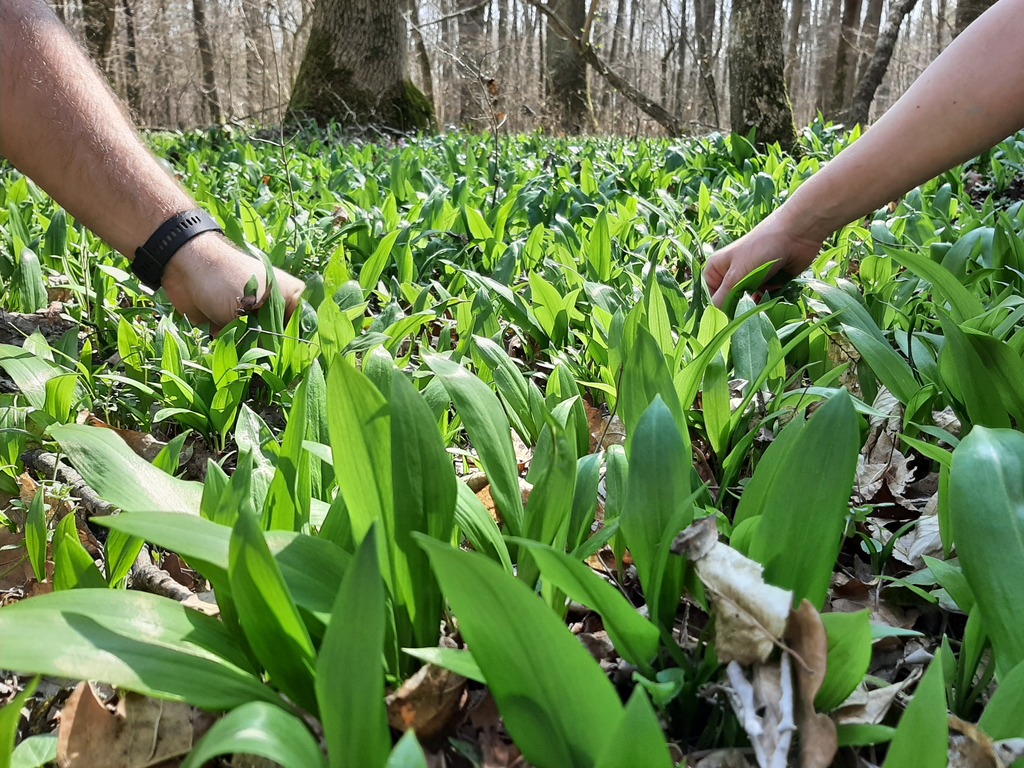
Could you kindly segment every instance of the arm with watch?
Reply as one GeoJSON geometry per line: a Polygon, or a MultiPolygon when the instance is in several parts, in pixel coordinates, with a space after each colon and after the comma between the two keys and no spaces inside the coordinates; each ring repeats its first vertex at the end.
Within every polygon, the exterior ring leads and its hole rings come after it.
{"type": "MultiPolygon", "coordinates": [[[[245,286],[254,275],[259,282],[258,297],[266,292],[266,276],[263,264],[240,251],[223,237],[215,221],[163,170],[142,143],[103,78],[43,0],[0,0],[0,154],[33,180],[73,216],[133,262],[133,271],[151,288],[162,286],[176,309],[195,323],[210,323],[213,332],[237,317],[245,286]]],[[[277,269],[276,278],[289,314],[296,308],[305,285],[298,279],[277,269]]]]}

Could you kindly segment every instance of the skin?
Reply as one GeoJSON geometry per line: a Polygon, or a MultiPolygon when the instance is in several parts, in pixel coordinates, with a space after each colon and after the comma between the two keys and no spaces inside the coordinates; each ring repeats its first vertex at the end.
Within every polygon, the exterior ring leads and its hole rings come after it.
{"type": "MultiPolygon", "coordinates": [[[[129,260],[162,222],[177,213],[196,208],[196,202],[165,172],[141,142],[117,100],[92,62],[42,0],[0,0],[0,154],[50,194],[60,205],[129,260]]],[[[235,318],[246,283],[255,274],[261,297],[267,288],[263,265],[237,249],[218,233],[206,233],[192,239],[173,256],[164,273],[163,286],[174,307],[196,324],[209,323],[214,332],[235,318]]],[[[275,274],[289,314],[295,309],[305,285],[294,277],[279,270],[275,274]]]]}
{"type": "Polygon", "coordinates": [[[808,180],[780,207],[745,236],[716,252],[710,259],[703,274],[717,306],[721,306],[732,287],[747,274],[769,261],[778,260],[771,271],[797,276],[813,262],[829,234],[866,215],[918,185],[983,152],[1024,126],[1024,0],[1001,0],[981,16],[943,52],[893,106],[864,135],[808,180]]]}

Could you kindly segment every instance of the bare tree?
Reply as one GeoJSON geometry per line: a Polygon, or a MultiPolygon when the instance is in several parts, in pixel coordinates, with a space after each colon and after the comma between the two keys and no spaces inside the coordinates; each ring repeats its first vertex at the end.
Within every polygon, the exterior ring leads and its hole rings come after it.
{"type": "Polygon", "coordinates": [[[859,18],[861,13],[861,0],[844,0],[843,5],[840,33],[837,47],[834,74],[831,93],[827,105],[827,113],[831,116],[837,115],[843,111],[846,106],[848,92],[852,94],[852,89],[848,88],[848,81],[852,81],[854,73],[850,72],[851,66],[856,64],[853,60],[859,18]]]}
{"type": "Polygon", "coordinates": [[[107,58],[111,49],[116,20],[116,0],[82,0],[82,8],[86,46],[90,55],[101,67],[105,66],[107,58]]]}
{"type": "Polygon", "coordinates": [[[850,123],[867,123],[872,101],[889,65],[903,21],[913,9],[918,0],[897,0],[893,5],[888,16],[885,29],[878,38],[874,53],[865,73],[858,84],[848,116],[850,123]]]}
{"type": "Polygon", "coordinates": [[[994,4],[995,0],[958,0],[956,8],[955,19],[955,31],[954,36],[958,35],[972,22],[986,10],[994,4]]]}

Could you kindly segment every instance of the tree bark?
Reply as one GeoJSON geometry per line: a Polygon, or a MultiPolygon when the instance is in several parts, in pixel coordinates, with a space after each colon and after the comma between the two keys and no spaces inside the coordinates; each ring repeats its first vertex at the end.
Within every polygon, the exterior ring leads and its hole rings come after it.
{"type": "Polygon", "coordinates": [[[994,4],[995,0],[958,0],[955,15],[955,24],[954,37],[958,35],[972,22],[986,10],[994,4]]]}
{"type": "Polygon", "coordinates": [[[878,38],[873,56],[863,76],[858,83],[848,117],[850,123],[868,123],[871,105],[875,94],[884,77],[893,53],[902,22],[913,9],[918,0],[897,0],[890,9],[885,28],[878,38]]]}
{"type": "Polygon", "coordinates": [[[859,50],[855,76],[855,84],[862,78],[870,61],[877,42],[881,20],[883,4],[883,0],[868,0],[864,18],[859,35],[859,50]]]}
{"type": "Polygon", "coordinates": [[[458,43],[458,52],[460,67],[459,96],[460,107],[459,122],[465,126],[479,129],[481,121],[489,115],[489,98],[485,86],[490,77],[486,71],[485,20],[487,6],[479,0],[460,0],[459,7],[461,13],[458,19],[459,38],[458,43]]]}
{"type": "Polygon", "coordinates": [[[335,121],[362,126],[373,124],[401,131],[433,128],[433,110],[425,97],[406,77],[406,31],[399,0],[317,0],[312,13],[309,38],[294,86],[288,112],[292,119],[310,118],[322,123],[335,121]]]}
{"type": "Polygon", "coordinates": [[[133,113],[137,116],[142,112],[140,85],[140,79],[137,56],[137,45],[135,23],[135,12],[133,6],[133,0],[122,0],[122,7],[125,19],[126,37],[125,63],[127,72],[126,81],[126,94],[128,103],[133,113]]]}
{"type": "Polygon", "coordinates": [[[861,0],[844,0],[841,25],[836,55],[835,68],[831,92],[827,107],[827,114],[831,117],[837,117],[847,106],[848,92],[852,93],[852,89],[848,89],[848,81],[853,79],[850,71],[850,60],[854,55],[854,44],[856,40],[858,22],[861,10],[861,0]]]}
{"type": "Polygon", "coordinates": [[[716,6],[714,0],[694,0],[695,22],[695,34],[697,50],[698,71],[701,87],[707,95],[707,103],[702,103],[698,114],[699,120],[706,123],[710,114],[714,116],[714,123],[720,124],[717,90],[713,64],[713,41],[715,25],[715,12],[716,6]]]}
{"type": "Polygon", "coordinates": [[[267,106],[269,91],[267,78],[268,56],[266,37],[267,23],[260,0],[242,0],[242,9],[245,27],[246,96],[246,102],[250,114],[255,114],[261,109],[267,106]]]}
{"type": "Polygon", "coordinates": [[[778,142],[783,149],[790,150],[796,144],[796,134],[791,107],[786,90],[782,42],[783,12],[781,0],[733,0],[728,55],[730,89],[731,127],[734,132],[746,134],[755,128],[757,144],[764,145],[778,142]]]}
{"type": "Polygon", "coordinates": [[[786,34],[787,48],[785,63],[785,75],[788,91],[792,92],[795,87],[795,75],[798,63],[798,49],[800,33],[800,28],[805,6],[805,0],[792,0],[786,34]]]}
{"type": "MultiPolygon", "coordinates": [[[[557,124],[568,134],[579,134],[585,129],[590,119],[587,65],[578,48],[549,26],[546,43],[547,78],[550,98],[555,110],[557,124]]],[[[590,46],[588,40],[582,40],[586,17],[585,0],[551,0],[552,11],[567,29],[586,46],[590,46]]]]}
{"type": "Polygon", "coordinates": [[[90,56],[104,69],[111,49],[116,19],[116,0],[82,0],[82,7],[86,46],[90,56]]]}
{"type": "Polygon", "coordinates": [[[206,21],[206,0],[192,0],[193,20],[203,76],[203,99],[210,121],[214,123],[220,123],[222,115],[216,83],[216,78],[212,45],[206,21]]]}

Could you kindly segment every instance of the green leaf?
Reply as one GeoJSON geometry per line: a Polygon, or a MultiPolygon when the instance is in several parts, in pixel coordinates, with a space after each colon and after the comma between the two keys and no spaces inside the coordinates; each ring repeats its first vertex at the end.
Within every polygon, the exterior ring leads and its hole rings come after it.
{"type": "Polygon", "coordinates": [[[601,752],[592,735],[614,731],[623,713],[613,687],[596,662],[559,619],[525,584],[504,572],[496,563],[478,554],[466,552],[421,536],[418,540],[427,551],[442,588],[459,619],[460,629],[482,670],[508,730],[527,760],[540,768],[592,768],[601,752]]]}
{"type": "Polygon", "coordinates": [[[842,289],[813,279],[807,283],[822,299],[832,312],[838,316],[839,324],[880,381],[903,403],[908,403],[920,387],[908,363],[889,344],[861,302],[842,289]]]}
{"type": "Polygon", "coordinates": [[[508,573],[514,573],[511,558],[500,530],[490,514],[466,483],[459,482],[457,488],[458,494],[455,515],[455,521],[460,531],[466,538],[475,551],[488,555],[501,564],[508,573]]]}
{"type": "MultiPolygon", "coordinates": [[[[425,552],[412,539],[413,532],[420,531],[440,541],[450,542],[454,525],[458,482],[436,422],[428,406],[405,374],[395,368],[391,380],[392,465],[394,474],[395,529],[388,533],[394,571],[394,596],[397,610],[403,612],[413,630],[411,641],[421,645],[436,642],[443,601],[425,552]]],[[[407,639],[400,637],[399,642],[407,645],[407,639]]]]}
{"type": "Polygon", "coordinates": [[[426,756],[413,731],[409,729],[401,738],[392,751],[384,768],[428,768],[426,756]]]}
{"type": "Polygon", "coordinates": [[[92,558],[86,551],[79,537],[75,514],[68,514],[61,521],[55,530],[52,544],[54,565],[53,587],[55,591],[83,588],[105,588],[107,583],[92,558]]]}
{"type": "Polygon", "coordinates": [[[866,610],[853,613],[826,613],[820,615],[828,637],[828,652],[825,678],[815,700],[815,708],[821,712],[830,712],[844,702],[863,680],[870,664],[872,649],[870,614],[866,610]]]}
{"type": "Polygon", "coordinates": [[[250,702],[238,707],[216,722],[191,751],[181,768],[201,768],[218,756],[239,754],[254,755],[274,762],[285,768],[324,768],[325,763],[317,741],[299,717],[262,702],[250,702]]]}
{"type": "Polygon", "coordinates": [[[904,768],[909,765],[918,768],[945,768],[948,764],[948,728],[945,689],[942,666],[942,652],[940,648],[936,653],[927,671],[919,684],[909,705],[901,718],[889,748],[883,768],[904,768]]]}
{"type": "Polygon", "coordinates": [[[403,652],[423,661],[448,670],[463,677],[485,685],[486,680],[470,651],[443,647],[428,647],[426,648],[402,648],[403,652]]]}
{"type": "Polygon", "coordinates": [[[869,746],[890,742],[897,729],[888,726],[868,724],[838,724],[837,729],[837,741],[839,747],[846,747],[869,746]]]}
{"type": "Polygon", "coordinates": [[[40,262],[38,256],[31,250],[26,248],[21,251],[17,264],[17,268],[11,278],[10,286],[12,293],[16,298],[16,308],[23,313],[32,313],[44,308],[48,305],[48,298],[45,284],[43,280],[40,262]]]}
{"type": "Polygon", "coordinates": [[[423,360],[441,381],[455,405],[486,472],[497,507],[514,535],[519,535],[523,532],[524,516],[518,473],[518,465],[511,442],[510,426],[497,397],[483,382],[460,365],[440,356],[428,355],[423,360]]]}
{"type": "Polygon", "coordinates": [[[21,718],[21,709],[34,694],[38,686],[38,678],[31,681],[26,685],[25,689],[0,709],[0,768],[11,768],[11,754],[14,747],[21,718]]]}
{"type": "Polygon", "coordinates": [[[565,593],[569,598],[591,608],[601,615],[605,627],[613,644],[622,657],[643,671],[651,672],[650,663],[658,652],[660,634],[656,626],[641,616],[619,591],[581,562],[549,546],[523,539],[513,539],[516,543],[527,548],[540,569],[543,578],[565,593]]]}
{"type": "Polygon", "coordinates": [[[975,427],[954,451],[950,483],[950,507],[954,537],[961,567],[973,594],[985,628],[992,641],[998,673],[1002,678],[1024,661],[1024,626],[1019,617],[1020,586],[1024,581],[1024,435],[1015,431],[975,427]]]}
{"type": "Polygon", "coordinates": [[[378,563],[376,528],[371,527],[360,546],[353,563],[341,584],[317,662],[315,688],[332,768],[376,768],[385,764],[390,747],[390,737],[384,698],[384,672],[382,664],[384,652],[386,594],[378,563]]]}
{"type": "Polygon", "coordinates": [[[639,686],[634,688],[617,727],[607,734],[594,734],[600,739],[602,735],[607,739],[594,768],[635,768],[640,765],[646,768],[671,768],[673,764],[661,726],[643,688],[639,686]]]}
{"type": "Polygon", "coordinates": [[[229,582],[239,621],[253,651],[269,674],[271,681],[294,701],[313,713],[316,705],[313,689],[315,652],[312,641],[254,515],[241,512],[232,530],[229,548],[229,582]]]}
{"type": "Polygon", "coordinates": [[[654,621],[664,628],[671,628],[681,595],[685,563],[681,558],[670,557],[669,546],[675,536],[692,522],[694,512],[690,490],[691,462],[690,453],[669,410],[657,395],[654,401],[641,417],[633,438],[630,451],[626,498],[620,517],[620,530],[631,553],[654,621]]]}
{"type": "Polygon", "coordinates": [[[978,725],[991,739],[998,740],[1017,738],[1024,738],[1024,718],[1020,717],[1024,709],[1024,662],[1017,664],[1009,673],[999,681],[999,685],[986,706],[978,725]]]}
{"type": "Polygon", "coordinates": [[[758,534],[751,543],[748,555],[765,566],[765,581],[793,592],[796,604],[805,597],[818,609],[824,603],[846,524],[849,500],[855,478],[860,442],[856,413],[849,395],[842,390],[824,403],[805,424],[799,417],[786,427],[772,446],[766,451],[745,490],[735,517],[739,521],[761,514],[758,534]],[[810,466],[816,468],[812,474],[807,473],[810,466]],[[816,532],[808,538],[807,530],[816,532]]]}
{"type": "Polygon", "coordinates": [[[159,511],[198,514],[202,491],[202,484],[179,480],[156,468],[134,453],[113,430],[94,428],[80,425],[51,426],[51,434],[71,460],[88,485],[103,499],[125,511],[159,511]]]}
{"type": "Polygon", "coordinates": [[[0,343],[0,366],[14,382],[33,408],[44,412],[46,405],[46,384],[49,379],[65,373],[60,367],[19,347],[0,343]]]}
{"type": "Polygon", "coordinates": [[[46,580],[47,525],[44,501],[45,492],[39,487],[29,507],[24,530],[26,548],[30,563],[36,580],[41,582],[46,580]]]}
{"type": "Polygon", "coordinates": [[[170,599],[139,592],[98,589],[81,589],[40,595],[0,610],[0,634],[4,639],[3,654],[4,666],[22,674],[42,674],[77,680],[97,680],[149,696],[187,702],[200,708],[214,710],[228,709],[257,699],[281,705],[280,699],[258,679],[230,630],[218,620],[199,614],[170,599]]]}
{"type": "Polygon", "coordinates": [[[104,544],[103,550],[106,563],[107,580],[111,586],[116,586],[127,577],[139,554],[144,544],[143,540],[123,533],[119,531],[111,531],[104,544]]]}
{"type": "Polygon", "coordinates": [[[939,298],[948,302],[953,319],[960,325],[984,313],[985,309],[980,299],[964,287],[953,273],[940,264],[922,255],[906,250],[885,248],[886,252],[895,260],[921,278],[929,282],[939,298]]]}
{"type": "Polygon", "coordinates": [[[11,755],[10,768],[41,768],[57,761],[58,743],[58,736],[48,734],[31,736],[19,743],[11,755]]]}
{"type": "Polygon", "coordinates": [[[377,388],[342,357],[338,357],[331,366],[327,378],[327,408],[328,424],[337,482],[346,504],[356,545],[360,543],[375,520],[385,519],[390,522],[393,517],[393,497],[391,455],[391,429],[387,403],[377,388]]]}

